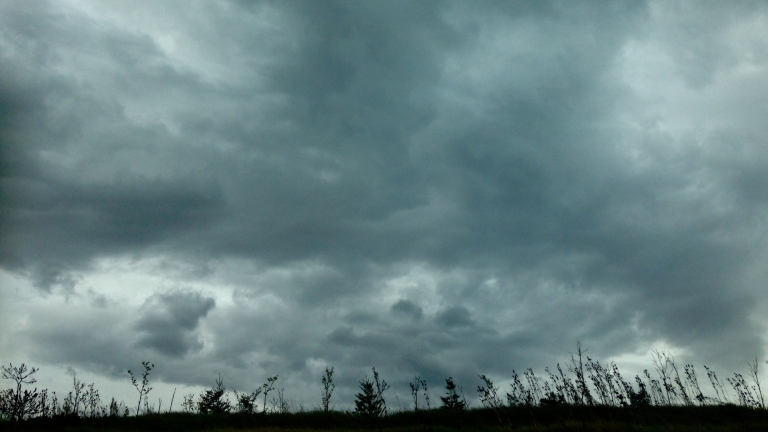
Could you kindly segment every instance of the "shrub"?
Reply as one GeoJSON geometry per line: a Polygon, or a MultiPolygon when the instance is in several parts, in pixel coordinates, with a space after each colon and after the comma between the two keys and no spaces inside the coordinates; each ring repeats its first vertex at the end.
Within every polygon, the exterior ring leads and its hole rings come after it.
{"type": "Polygon", "coordinates": [[[550,406],[550,407],[567,405],[564,395],[551,391],[544,396],[540,401],[540,405],[545,407],[550,406]]]}
{"type": "Polygon", "coordinates": [[[256,404],[256,400],[260,393],[261,393],[261,389],[258,389],[250,394],[246,393],[240,394],[235,391],[236,405],[236,412],[241,413],[251,414],[256,412],[257,405],[256,404]]]}
{"type": "Polygon", "coordinates": [[[26,390],[22,391],[22,384],[32,384],[37,381],[33,376],[39,369],[35,368],[27,369],[26,365],[22,363],[19,367],[14,367],[11,363],[8,367],[2,366],[2,378],[16,381],[16,389],[10,389],[0,392],[0,415],[13,421],[20,421],[24,419],[39,414],[43,398],[41,398],[36,387],[33,391],[26,390]]]}
{"type": "Polygon", "coordinates": [[[630,407],[647,407],[651,405],[651,398],[649,394],[646,389],[645,385],[639,377],[636,377],[639,386],[639,390],[637,392],[630,388],[629,397],[630,407]]]}
{"type": "Polygon", "coordinates": [[[229,400],[223,398],[226,390],[223,384],[223,380],[219,374],[219,378],[215,381],[216,385],[211,389],[207,390],[202,394],[198,403],[198,411],[202,414],[219,414],[228,413],[233,409],[229,401],[229,400]]]}
{"type": "Polygon", "coordinates": [[[384,380],[380,381],[378,372],[373,368],[374,381],[372,381],[366,376],[364,380],[360,381],[360,385],[361,393],[356,394],[355,407],[355,413],[360,416],[367,419],[373,419],[385,416],[387,412],[386,404],[382,393],[390,387],[384,380]]]}

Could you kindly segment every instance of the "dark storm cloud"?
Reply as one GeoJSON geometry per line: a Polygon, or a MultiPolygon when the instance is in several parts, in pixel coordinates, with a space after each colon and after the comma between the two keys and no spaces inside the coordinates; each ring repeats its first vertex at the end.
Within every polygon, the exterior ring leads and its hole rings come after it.
{"type": "Polygon", "coordinates": [[[146,66],[159,52],[145,40],[110,36],[103,40],[91,41],[88,37],[89,21],[81,34],[69,28],[55,14],[11,8],[5,19],[7,32],[15,30],[18,36],[2,60],[6,71],[0,84],[0,105],[2,109],[2,201],[3,239],[0,250],[4,267],[30,269],[39,287],[49,290],[51,282],[68,277],[60,273],[78,269],[106,251],[118,253],[148,246],[187,231],[206,227],[219,216],[223,201],[219,187],[205,172],[196,171],[184,143],[174,139],[168,131],[157,125],[134,124],[114,97],[97,94],[92,85],[83,85],[66,76],[49,73],[58,55],[67,56],[71,47],[64,45],[64,53],[58,53],[53,41],[71,39],[86,46],[86,50],[106,50],[106,55],[125,76],[112,76],[126,92],[153,91],[153,86],[163,86],[172,81],[176,86],[185,87],[188,78],[167,68],[146,66]],[[40,30],[33,32],[23,25],[34,19],[40,30]],[[124,86],[119,82],[128,78],[130,86],[124,86]],[[28,52],[26,45],[36,49],[28,52]]]}
{"type": "Polygon", "coordinates": [[[397,315],[402,315],[407,316],[415,320],[421,320],[423,316],[423,309],[413,302],[412,301],[403,299],[393,304],[391,308],[391,312],[397,315]]]}
{"type": "Polygon", "coordinates": [[[436,317],[436,321],[441,325],[446,327],[467,326],[473,326],[473,321],[470,313],[467,308],[460,306],[456,306],[443,311],[436,317]]]}
{"type": "MultiPolygon", "coordinates": [[[[139,310],[139,321],[121,324],[135,333],[125,344],[165,356],[177,366],[193,358],[200,366],[176,367],[167,377],[198,384],[221,365],[243,380],[249,367],[267,375],[284,366],[298,385],[315,379],[311,365],[335,364],[352,372],[339,378],[354,387],[354,374],[378,364],[383,370],[471,380],[478,371],[496,373],[549,363],[581,338],[600,357],[639,352],[660,342],[678,346],[705,360],[740,365],[744,352],[762,354],[764,322],[756,315],[764,301],[759,261],[764,255],[768,134],[764,124],[765,42],[753,33],[767,13],[764,5],[626,1],[608,5],[572,2],[478,2],[295,1],[218,3],[174,9],[173,3],[153,4],[147,16],[103,12],[121,5],[91,5],[90,14],[49,3],[7,3],[0,29],[0,265],[47,292],[77,293],[99,260],[125,257],[185,262],[200,269],[184,273],[154,266],[148,273],[205,285],[234,305],[197,293],[154,294],[139,310]],[[207,337],[203,351],[199,326],[204,317],[207,337]]],[[[75,361],[62,345],[60,358],[49,348],[41,358],[75,361]]],[[[125,355],[117,342],[114,357],[125,355]]]]}
{"type": "Polygon", "coordinates": [[[197,328],[200,320],[206,316],[215,306],[215,299],[203,297],[200,293],[180,292],[165,294],[158,294],[148,299],[142,307],[142,315],[136,324],[136,329],[143,334],[138,345],[151,348],[160,353],[172,357],[180,357],[192,351],[197,351],[202,348],[202,344],[194,332],[197,328]]]}

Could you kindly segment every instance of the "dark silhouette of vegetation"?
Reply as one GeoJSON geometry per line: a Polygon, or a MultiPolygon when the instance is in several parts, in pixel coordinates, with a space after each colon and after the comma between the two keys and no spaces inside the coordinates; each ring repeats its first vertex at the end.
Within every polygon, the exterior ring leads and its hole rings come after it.
{"type": "MultiPolygon", "coordinates": [[[[131,378],[132,385],[136,388],[139,393],[139,399],[136,412],[136,416],[140,415],[140,411],[142,399],[145,399],[148,394],[152,389],[152,388],[148,386],[148,377],[149,373],[154,366],[154,364],[151,364],[147,361],[143,361],[142,366],[144,367],[144,371],[142,374],[142,378],[141,387],[139,387],[138,383],[131,370],[127,370],[131,378]]],[[[147,409],[145,412],[149,411],[147,409]]]]}
{"type": "Polygon", "coordinates": [[[334,369],[332,366],[329,370],[326,366],[324,375],[321,380],[323,387],[321,398],[321,407],[324,413],[328,413],[330,408],[329,406],[331,397],[333,392],[335,388],[335,384],[333,382],[333,377],[334,369]]]}
{"type": "Polygon", "coordinates": [[[478,375],[484,385],[478,386],[477,390],[480,400],[483,407],[492,410],[500,424],[504,424],[499,413],[503,408],[503,404],[498,395],[499,388],[494,386],[493,380],[485,375],[478,375]]]}
{"type": "Polygon", "coordinates": [[[22,384],[34,384],[37,380],[32,376],[39,370],[35,368],[28,369],[23,362],[20,366],[15,367],[10,363],[8,367],[2,366],[2,378],[15,381],[16,388],[5,390],[0,396],[0,413],[14,421],[18,422],[26,418],[39,414],[41,410],[42,400],[41,395],[36,388],[33,390],[22,390],[22,384]]]}
{"type": "Polygon", "coordinates": [[[390,388],[373,367],[373,376],[359,381],[360,389],[355,398],[353,412],[333,410],[330,401],[335,388],[333,367],[327,368],[322,379],[321,405],[309,412],[286,397],[284,389],[275,387],[278,376],[271,377],[253,393],[239,393],[233,389],[234,403],[230,402],[220,374],[214,386],[198,396],[191,394],[184,396],[180,412],[161,412],[162,399],[156,407],[148,402],[150,362],[142,362],[144,369],[140,382],[129,370],[130,380],[140,395],[135,416],[129,416],[129,408],[113,398],[105,404],[93,384],[86,384],[74,377],[71,390],[61,399],[52,391],[24,388],[36,383],[34,375],[38,370],[25,365],[2,367],[2,378],[12,381],[13,387],[0,392],[0,428],[19,427],[41,430],[58,428],[169,431],[267,427],[330,429],[352,429],[366,427],[431,430],[450,428],[526,428],[530,430],[680,430],[734,430],[768,430],[768,415],[756,358],[748,364],[748,373],[735,373],[722,381],[713,370],[705,366],[710,388],[703,389],[693,364],[678,365],[672,355],[663,351],[653,351],[651,360],[652,368],[626,379],[613,362],[603,363],[587,355],[587,351],[578,343],[567,364],[545,369],[545,375],[537,375],[531,367],[520,374],[513,370],[507,391],[502,391],[488,375],[478,375],[477,398],[482,407],[470,409],[461,389],[451,376],[446,379],[440,409],[432,409],[427,381],[418,376],[409,384],[414,408],[390,412],[382,395],[390,388]],[[263,407],[257,407],[257,399],[263,395],[263,407]]]}
{"type": "Polygon", "coordinates": [[[242,414],[251,414],[255,413],[257,408],[256,401],[261,392],[260,388],[249,394],[247,393],[239,393],[235,390],[234,392],[236,401],[235,412],[242,414]]]}
{"type": "Polygon", "coordinates": [[[183,412],[191,414],[197,412],[198,405],[195,401],[195,396],[193,393],[183,396],[182,407],[183,412]]]}
{"type": "Polygon", "coordinates": [[[414,405],[414,411],[418,412],[419,408],[418,400],[421,383],[421,380],[419,376],[414,377],[414,382],[410,383],[409,384],[411,391],[412,396],[414,405]]]}
{"type": "Polygon", "coordinates": [[[286,398],[284,392],[284,388],[277,388],[276,391],[277,395],[273,397],[271,401],[273,413],[277,413],[282,414],[290,413],[292,409],[292,402],[286,398]]]}
{"type": "Polygon", "coordinates": [[[274,383],[277,381],[278,377],[276,374],[276,376],[268,378],[266,383],[263,384],[261,388],[261,393],[264,395],[263,413],[266,413],[267,407],[267,396],[269,392],[273,390],[274,383]]]}
{"type": "Polygon", "coordinates": [[[223,414],[228,413],[232,410],[232,406],[228,399],[224,398],[226,390],[223,384],[223,380],[220,375],[215,382],[215,386],[211,389],[207,390],[201,395],[198,404],[198,410],[200,414],[223,414]]]}
{"type": "Polygon", "coordinates": [[[379,379],[379,374],[373,367],[373,381],[367,376],[359,382],[361,392],[356,395],[355,406],[355,413],[362,418],[370,420],[384,417],[387,413],[387,409],[385,401],[383,397],[383,392],[389,389],[389,385],[384,381],[379,379]]]}
{"type": "Polygon", "coordinates": [[[423,392],[424,406],[423,415],[418,417],[426,417],[426,422],[420,419],[419,421],[426,424],[427,428],[431,430],[432,428],[431,413],[431,405],[427,382],[419,376],[416,376],[413,383],[409,383],[414,403],[414,411],[418,414],[420,413],[418,399],[420,390],[423,392]]]}
{"type": "Polygon", "coordinates": [[[452,377],[448,377],[446,380],[445,390],[446,388],[446,396],[442,396],[440,397],[442,404],[441,408],[448,409],[453,411],[466,409],[467,405],[466,401],[463,397],[459,397],[456,384],[454,382],[452,377]]]}

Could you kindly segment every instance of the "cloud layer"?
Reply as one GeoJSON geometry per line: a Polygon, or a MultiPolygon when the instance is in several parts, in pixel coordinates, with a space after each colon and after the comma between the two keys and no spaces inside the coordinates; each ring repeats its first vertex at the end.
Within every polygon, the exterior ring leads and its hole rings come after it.
{"type": "Polygon", "coordinates": [[[732,368],[764,354],[768,139],[768,9],[759,3],[613,2],[610,7],[584,2],[237,2],[154,2],[136,6],[130,3],[4,1],[0,25],[0,248],[2,327],[15,329],[0,341],[8,359],[74,367],[114,377],[150,358],[165,382],[209,386],[219,372],[246,387],[279,373],[287,388],[316,388],[325,365],[335,365],[342,395],[352,397],[357,381],[374,365],[394,384],[420,373],[438,385],[449,374],[471,388],[477,372],[507,377],[512,368],[551,366],[581,339],[600,359],[642,355],[655,346],[672,347],[695,361],[732,368]]]}

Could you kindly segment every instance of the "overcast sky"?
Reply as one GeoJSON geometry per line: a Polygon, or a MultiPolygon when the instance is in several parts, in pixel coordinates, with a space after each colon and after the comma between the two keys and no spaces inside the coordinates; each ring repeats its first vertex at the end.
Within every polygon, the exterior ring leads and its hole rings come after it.
{"type": "Polygon", "coordinates": [[[650,367],[650,349],[666,349],[685,361],[722,368],[721,375],[743,368],[752,357],[766,358],[768,300],[768,4],[761,1],[506,2],[502,1],[202,1],[0,0],[0,361],[39,366],[42,385],[62,391],[75,372],[105,394],[131,395],[126,371],[153,361],[154,399],[213,385],[220,372],[227,387],[250,391],[275,374],[288,397],[309,407],[319,404],[320,378],[325,366],[335,366],[339,408],[351,405],[357,382],[375,366],[405,404],[408,379],[421,374],[436,390],[450,374],[471,393],[480,372],[497,378],[505,392],[510,371],[556,365],[581,341],[593,357],[650,367]]]}

